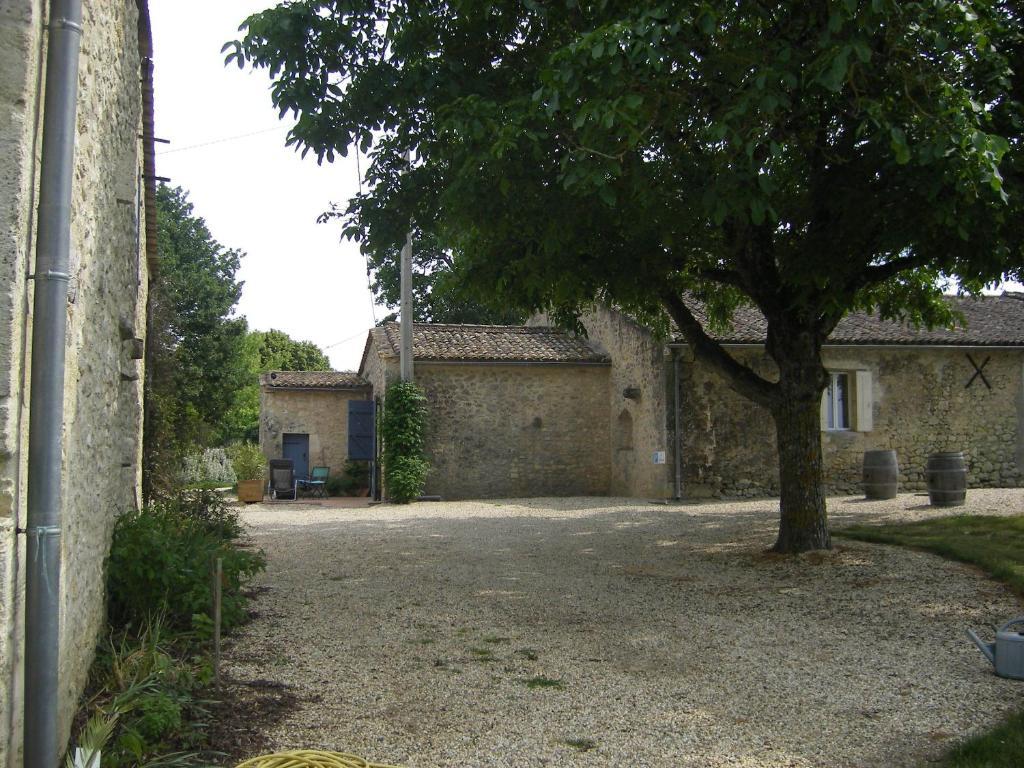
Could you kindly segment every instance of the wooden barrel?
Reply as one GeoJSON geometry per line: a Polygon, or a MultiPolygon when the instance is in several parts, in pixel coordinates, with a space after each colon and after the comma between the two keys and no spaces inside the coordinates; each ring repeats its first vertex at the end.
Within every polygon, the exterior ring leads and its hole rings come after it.
{"type": "Polygon", "coordinates": [[[926,475],[929,497],[931,505],[940,507],[959,506],[965,504],[967,483],[967,469],[963,452],[942,452],[929,455],[926,467],[926,475]]]}
{"type": "Polygon", "coordinates": [[[869,499],[890,499],[895,498],[898,492],[898,467],[896,450],[871,450],[864,453],[863,466],[863,485],[865,496],[869,499]]]}

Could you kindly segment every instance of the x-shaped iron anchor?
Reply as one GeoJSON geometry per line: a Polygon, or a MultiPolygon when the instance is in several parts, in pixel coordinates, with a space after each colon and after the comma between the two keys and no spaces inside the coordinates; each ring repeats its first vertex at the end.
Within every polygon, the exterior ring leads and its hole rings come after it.
{"type": "Polygon", "coordinates": [[[965,389],[970,388],[974,381],[979,377],[988,389],[991,390],[991,386],[984,374],[983,370],[990,360],[990,356],[987,356],[980,366],[979,366],[968,352],[966,355],[971,364],[974,368],[975,372],[965,386],[965,389]]]}

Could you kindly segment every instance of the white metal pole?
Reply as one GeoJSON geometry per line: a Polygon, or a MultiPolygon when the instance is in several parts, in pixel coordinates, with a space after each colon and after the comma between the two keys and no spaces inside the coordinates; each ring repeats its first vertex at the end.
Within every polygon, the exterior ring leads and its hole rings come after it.
{"type": "MultiPolygon", "coordinates": [[[[400,350],[400,377],[403,382],[413,382],[413,347],[412,292],[412,235],[411,228],[407,231],[405,243],[401,251],[400,320],[401,343],[400,350]]],[[[407,150],[405,157],[407,169],[411,168],[410,154],[407,150]]]]}

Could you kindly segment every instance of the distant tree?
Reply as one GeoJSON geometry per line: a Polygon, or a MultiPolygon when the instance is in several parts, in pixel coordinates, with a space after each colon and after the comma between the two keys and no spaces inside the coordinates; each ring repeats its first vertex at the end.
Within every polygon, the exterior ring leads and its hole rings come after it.
{"type": "Polygon", "coordinates": [[[157,188],[158,240],[159,262],[152,286],[151,311],[148,334],[144,447],[144,484],[147,495],[159,486],[172,482],[182,455],[192,448],[219,443],[223,436],[223,418],[248,375],[242,348],[247,334],[246,320],[233,314],[243,285],[235,279],[242,254],[237,250],[224,248],[213,238],[202,218],[197,217],[184,189],[162,185],[157,188]]]}
{"type": "Polygon", "coordinates": [[[284,332],[273,329],[269,331],[252,331],[248,340],[253,344],[257,357],[257,369],[260,373],[273,370],[290,371],[331,371],[330,361],[321,349],[311,342],[294,340],[284,332]]]}
{"type": "Polygon", "coordinates": [[[311,342],[294,340],[284,332],[277,330],[249,332],[244,341],[242,353],[246,373],[243,385],[233,395],[232,404],[222,418],[222,435],[225,440],[243,440],[256,441],[259,437],[259,375],[271,371],[331,371],[330,361],[321,349],[311,342]]]}
{"type": "Polygon", "coordinates": [[[1016,0],[852,0],[670,3],[656,0],[556,2],[419,0],[294,0],[246,19],[244,39],[231,44],[228,59],[270,69],[274,106],[298,118],[287,142],[328,162],[354,144],[370,154],[369,190],[349,203],[346,233],[392,263],[410,220],[456,258],[453,271],[484,300],[498,299],[522,310],[549,309],[570,325],[595,300],[610,301],[662,325],[670,316],[701,360],[714,367],[734,389],[765,408],[774,418],[780,462],[781,514],[776,550],[794,552],[830,546],[822,474],[819,403],[828,379],[820,349],[841,318],[851,310],[878,308],[884,316],[938,324],[952,321],[939,284],[952,276],[967,290],[1022,270],[1022,17],[1016,0]],[[767,352],[778,370],[766,377],[740,362],[714,341],[692,311],[692,298],[703,300],[713,320],[724,324],[739,304],[755,305],[767,318],[767,352]],[[415,167],[407,173],[403,154],[415,149],[415,167]]]}

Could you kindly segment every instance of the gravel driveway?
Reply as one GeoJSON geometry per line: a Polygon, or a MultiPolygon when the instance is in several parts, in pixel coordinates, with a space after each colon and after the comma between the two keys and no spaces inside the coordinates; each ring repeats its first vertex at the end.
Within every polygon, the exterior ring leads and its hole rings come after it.
{"type": "MultiPolygon", "coordinates": [[[[916,766],[943,753],[954,740],[987,727],[1023,699],[1024,683],[1002,680],[963,634],[966,625],[985,629],[1024,611],[1019,599],[975,570],[928,554],[840,540],[834,552],[785,559],[767,553],[777,524],[777,503],[770,500],[673,506],[604,498],[427,503],[346,510],[299,503],[248,507],[243,516],[269,558],[256,618],[229,647],[225,666],[239,681],[270,680],[288,685],[300,702],[268,734],[275,748],[313,747],[358,753],[369,759],[412,767],[485,766],[916,766]]],[[[833,525],[934,516],[924,497],[908,494],[882,503],[844,497],[829,500],[833,525]]],[[[1024,490],[971,490],[966,512],[1006,514],[1024,512],[1024,490]]]]}

